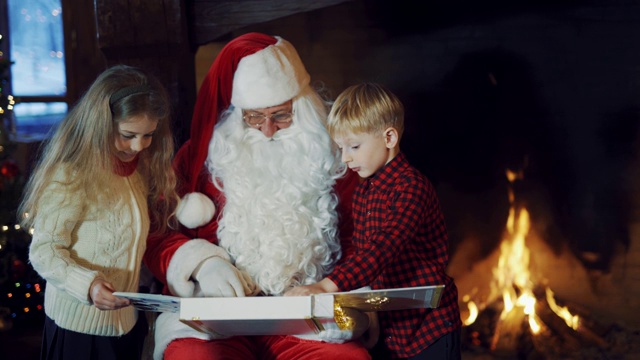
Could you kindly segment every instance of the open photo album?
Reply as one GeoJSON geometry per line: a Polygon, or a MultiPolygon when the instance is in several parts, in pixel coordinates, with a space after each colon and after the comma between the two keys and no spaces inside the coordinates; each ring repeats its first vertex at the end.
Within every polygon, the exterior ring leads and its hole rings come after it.
{"type": "Polygon", "coordinates": [[[336,319],[344,313],[342,309],[351,308],[366,312],[429,308],[438,307],[444,285],[429,286],[375,290],[356,290],[348,292],[327,293],[304,296],[282,297],[267,296],[223,298],[219,297],[187,298],[154,294],[117,292],[113,295],[129,299],[136,308],[142,311],[165,312],[179,313],[181,321],[200,331],[224,335],[300,335],[322,331],[326,326],[336,324],[336,319]]]}

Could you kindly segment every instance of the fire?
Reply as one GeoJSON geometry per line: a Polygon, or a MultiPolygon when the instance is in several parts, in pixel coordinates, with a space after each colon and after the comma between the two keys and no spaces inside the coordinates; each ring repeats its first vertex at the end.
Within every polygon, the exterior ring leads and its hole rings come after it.
{"type": "Polygon", "coordinates": [[[563,319],[568,326],[575,330],[578,330],[579,324],[579,316],[575,315],[572,315],[566,307],[561,307],[556,304],[555,299],[553,295],[553,291],[546,287],[546,298],[549,305],[553,312],[563,319]]]}
{"type": "Polygon", "coordinates": [[[476,319],[479,313],[478,306],[470,299],[470,295],[464,295],[463,298],[463,302],[467,303],[468,308],[470,313],[468,319],[462,321],[465,326],[471,325],[476,319]]]}
{"type": "MultiPolygon", "coordinates": [[[[510,186],[509,193],[510,208],[505,230],[506,234],[500,245],[500,253],[497,265],[492,270],[493,277],[490,290],[489,302],[498,297],[502,296],[503,308],[499,318],[498,329],[501,323],[520,318],[517,314],[524,314],[532,334],[538,334],[542,327],[541,322],[536,313],[536,298],[533,291],[535,284],[530,271],[530,251],[525,242],[531,226],[529,213],[526,208],[515,206],[515,194],[510,186]]],[[[546,287],[546,298],[553,312],[563,319],[570,328],[577,329],[579,321],[578,315],[572,315],[566,307],[561,307],[556,304],[552,291],[546,287]]],[[[462,299],[469,309],[469,317],[462,322],[466,326],[473,324],[479,313],[478,309],[483,307],[475,303],[469,295],[465,295],[462,299]]],[[[522,173],[506,170],[507,180],[512,184],[517,180],[523,178],[522,173]]]]}

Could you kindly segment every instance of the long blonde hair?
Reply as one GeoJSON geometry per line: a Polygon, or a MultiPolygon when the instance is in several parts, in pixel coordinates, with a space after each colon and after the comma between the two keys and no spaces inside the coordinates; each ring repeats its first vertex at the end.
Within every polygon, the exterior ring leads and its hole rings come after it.
{"type": "Polygon", "coordinates": [[[88,201],[97,201],[98,194],[109,185],[109,180],[113,174],[114,162],[115,137],[117,133],[118,123],[134,116],[146,115],[151,119],[157,120],[157,126],[150,146],[139,154],[138,170],[142,175],[146,185],[151,220],[157,232],[165,232],[170,225],[175,224],[174,212],[179,199],[175,192],[176,178],[171,162],[174,152],[174,141],[170,125],[171,113],[167,92],[159,81],[153,76],[138,68],[124,65],[118,65],[105,70],[94,82],[74,107],[57,127],[52,137],[44,143],[35,168],[25,188],[24,196],[18,211],[19,220],[24,227],[31,227],[36,217],[43,214],[38,213],[38,203],[58,166],[64,165],[73,172],[73,183],[69,183],[74,190],[81,191],[88,201]],[[120,90],[146,84],[146,91],[130,94],[110,104],[111,96],[120,90]]]}

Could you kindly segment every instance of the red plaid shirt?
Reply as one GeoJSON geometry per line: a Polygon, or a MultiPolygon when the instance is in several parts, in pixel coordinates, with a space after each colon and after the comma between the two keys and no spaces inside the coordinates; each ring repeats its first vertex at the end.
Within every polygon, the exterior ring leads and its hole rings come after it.
{"type": "Polygon", "coordinates": [[[438,308],[378,312],[382,336],[393,358],[414,356],[442,336],[461,327],[457,288],[452,278],[446,274],[448,259],[448,234],[435,189],[426,177],[409,164],[404,154],[400,153],[375,174],[361,183],[355,190],[353,201],[354,233],[353,240],[356,250],[352,256],[336,267],[329,277],[343,292],[369,285],[374,289],[409,287],[444,284],[445,288],[438,308]]]}

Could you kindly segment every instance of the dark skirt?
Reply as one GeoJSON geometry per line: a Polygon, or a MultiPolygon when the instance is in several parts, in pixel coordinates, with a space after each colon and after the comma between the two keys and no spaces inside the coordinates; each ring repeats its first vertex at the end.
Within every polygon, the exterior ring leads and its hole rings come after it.
{"type": "Polygon", "coordinates": [[[140,360],[142,355],[144,340],[148,330],[146,319],[143,313],[140,313],[136,324],[132,330],[127,334],[119,337],[99,336],[85,334],[64,329],[56,325],[54,321],[47,316],[44,325],[41,354],[41,360],[129,360],[140,360]]]}

